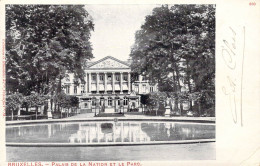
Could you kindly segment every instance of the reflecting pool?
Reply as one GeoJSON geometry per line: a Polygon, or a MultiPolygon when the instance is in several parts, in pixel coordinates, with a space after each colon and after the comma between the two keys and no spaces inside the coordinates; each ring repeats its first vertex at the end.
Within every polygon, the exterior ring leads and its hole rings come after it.
{"type": "Polygon", "coordinates": [[[42,124],[37,124],[17,126],[6,126],[6,142],[21,143],[84,143],[88,144],[95,143],[122,142],[124,143],[129,142],[140,143],[144,142],[161,141],[191,140],[200,139],[215,139],[215,124],[210,124],[171,122],[136,122],[132,121],[114,122],[108,121],[110,122],[82,122],[64,123],[42,124]]]}

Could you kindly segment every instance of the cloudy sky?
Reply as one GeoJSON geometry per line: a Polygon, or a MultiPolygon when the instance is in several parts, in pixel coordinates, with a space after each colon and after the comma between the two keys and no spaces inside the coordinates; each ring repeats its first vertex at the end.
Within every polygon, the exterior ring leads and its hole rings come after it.
{"type": "Polygon", "coordinates": [[[129,57],[131,47],[134,43],[135,39],[135,32],[140,29],[141,25],[145,22],[145,16],[151,14],[153,9],[157,5],[86,5],[86,9],[92,17],[95,25],[95,29],[91,36],[91,40],[93,47],[94,61],[102,58],[109,55],[122,60],[127,60],[129,57]]]}

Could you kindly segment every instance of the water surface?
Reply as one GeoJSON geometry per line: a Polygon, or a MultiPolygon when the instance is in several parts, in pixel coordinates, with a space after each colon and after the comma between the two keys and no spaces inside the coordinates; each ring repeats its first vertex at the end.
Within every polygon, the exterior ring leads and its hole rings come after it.
{"type": "Polygon", "coordinates": [[[87,122],[65,123],[41,124],[34,125],[12,126],[7,126],[6,131],[6,142],[29,143],[84,143],[88,144],[93,143],[103,143],[114,142],[116,143],[121,142],[125,143],[129,142],[140,143],[144,142],[169,141],[184,140],[207,139],[215,139],[215,125],[213,124],[185,123],[175,122],[128,122],[87,122]]]}

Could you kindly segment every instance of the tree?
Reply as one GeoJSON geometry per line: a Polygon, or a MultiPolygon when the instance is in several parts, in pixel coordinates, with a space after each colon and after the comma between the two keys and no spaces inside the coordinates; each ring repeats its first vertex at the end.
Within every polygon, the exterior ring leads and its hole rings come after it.
{"type": "MultiPolygon", "coordinates": [[[[175,106],[181,105],[175,108],[182,113],[182,103],[184,99],[191,101],[193,93],[199,93],[202,97],[207,91],[212,94],[206,96],[211,98],[211,99],[215,97],[214,85],[215,73],[215,59],[214,55],[215,49],[215,6],[211,5],[176,5],[169,7],[168,5],[164,5],[154,9],[151,15],[146,16],[145,23],[141,26],[141,30],[136,32],[135,41],[130,54],[133,60],[131,67],[132,71],[146,76],[151,81],[149,82],[157,83],[159,91],[167,93],[167,97],[174,98],[175,106]]],[[[206,105],[202,100],[198,99],[198,103],[204,106],[206,105]]],[[[214,107],[211,102],[210,107],[214,107]]]]}
{"type": "Polygon", "coordinates": [[[20,107],[22,104],[24,99],[22,95],[23,94],[17,93],[13,93],[15,94],[7,95],[6,98],[6,105],[7,115],[11,114],[11,120],[13,120],[14,112],[15,111],[19,110],[17,111],[19,111],[20,107]]]}
{"type": "Polygon", "coordinates": [[[83,68],[85,61],[93,58],[91,44],[89,40],[91,31],[94,29],[94,25],[83,5],[6,5],[6,65],[7,71],[6,75],[7,83],[7,91],[13,92],[17,90],[23,94],[28,95],[33,91],[46,94],[50,92],[57,91],[58,82],[65,76],[65,72],[68,71],[74,73],[75,77],[80,78],[83,82],[84,74],[83,68]]]}
{"type": "Polygon", "coordinates": [[[49,97],[48,96],[37,93],[33,93],[35,92],[31,93],[30,95],[26,96],[24,101],[26,102],[26,106],[30,108],[33,107],[36,109],[35,114],[37,120],[38,113],[38,109],[39,107],[44,105],[49,97]]]}

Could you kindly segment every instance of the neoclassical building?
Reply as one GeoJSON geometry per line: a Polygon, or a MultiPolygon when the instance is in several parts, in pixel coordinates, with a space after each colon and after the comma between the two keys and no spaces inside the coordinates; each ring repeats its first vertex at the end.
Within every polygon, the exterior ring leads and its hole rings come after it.
{"type": "Polygon", "coordinates": [[[95,62],[87,62],[85,69],[86,75],[84,84],[80,84],[78,85],[74,84],[75,80],[74,79],[73,74],[69,74],[62,82],[63,87],[66,94],[78,96],[80,100],[80,108],[82,111],[93,112],[98,108],[98,109],[108,113],[123,111],[138,111],[140,106],[140,95],[149,93],[157,90],[157,86],[151,84],[141,76],[138,77],[137,81],[133,82],[131,80],[131,76],[130,61],[122,61],[110,56],[108,56],[95,62]]]}

